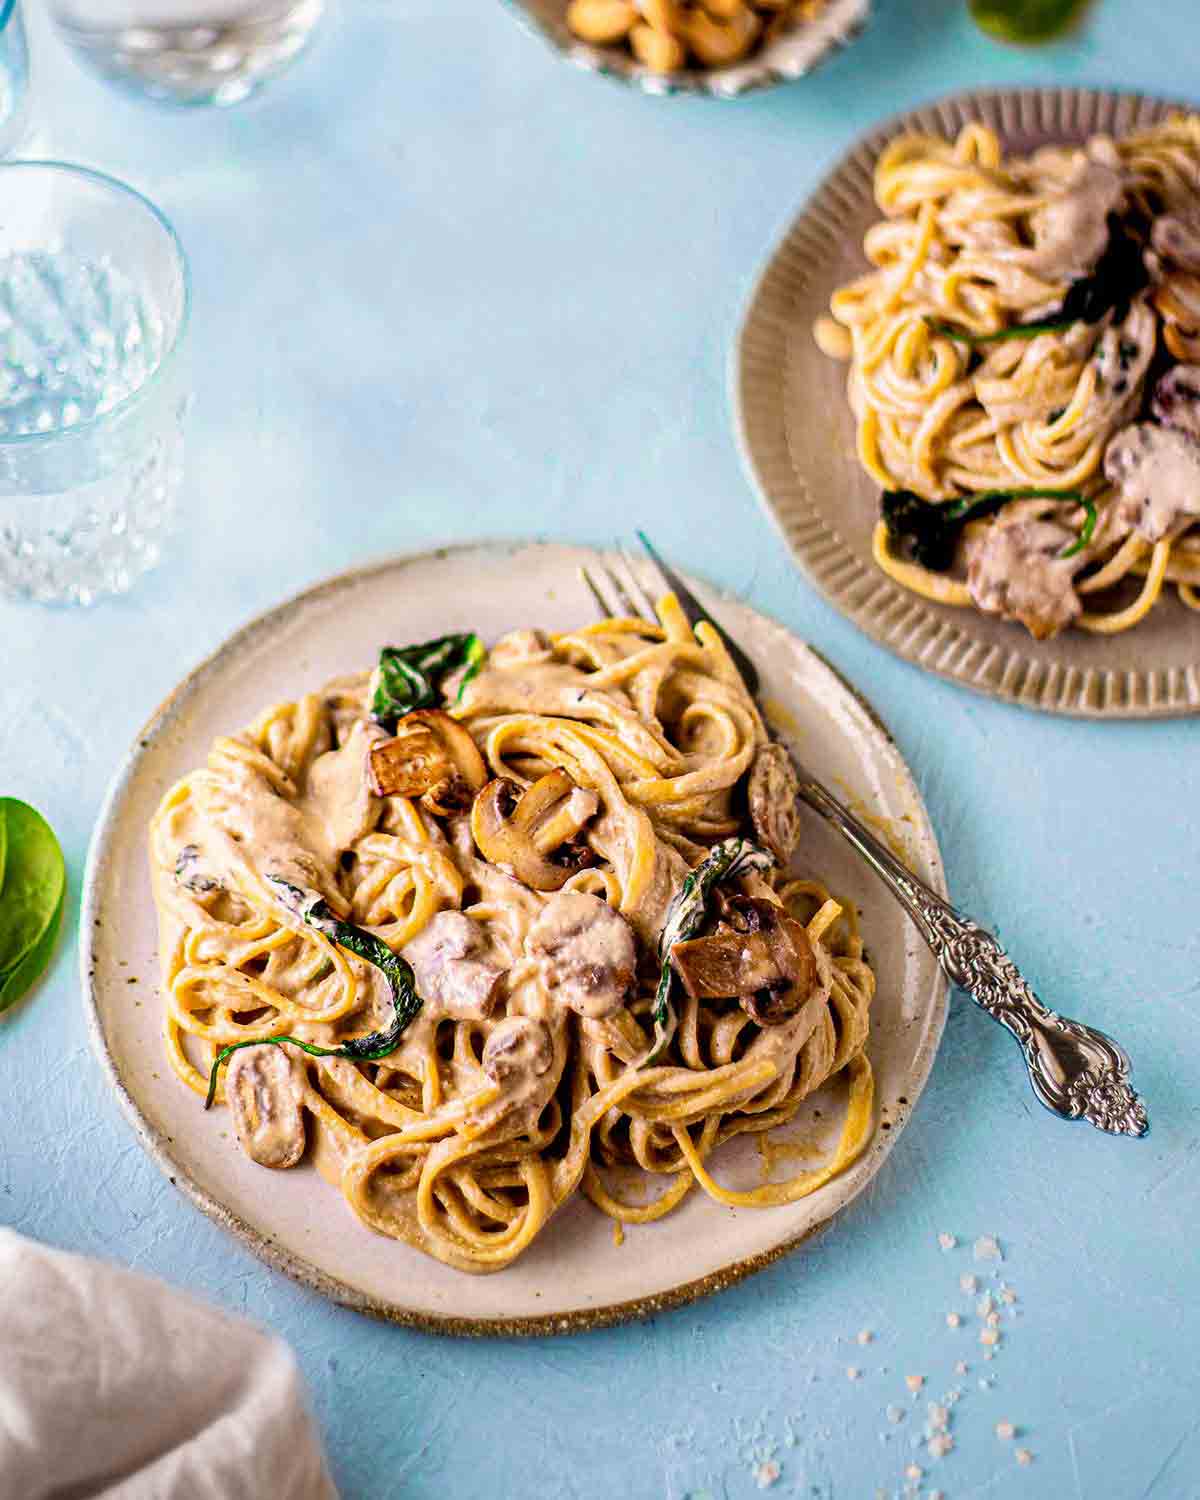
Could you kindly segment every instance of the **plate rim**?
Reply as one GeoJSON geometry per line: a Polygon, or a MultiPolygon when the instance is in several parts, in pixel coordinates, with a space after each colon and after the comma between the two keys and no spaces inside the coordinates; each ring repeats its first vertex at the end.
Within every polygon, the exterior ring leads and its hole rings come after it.
{"type": "Polygon", "coordinates": [[[894,655],[925,672],[994,699],[1043,713],[1102,722],[1137,722],[1188,717],[1200,713],[1200,655],[1187,667],[1123,669],[1046,666],[1031,655],[1017,625],[1006,649],[967,635],[927,607],[903,638],[894,606],[916,600],[850,548],[819,512],[798,469],[790,463],[786,477],[777,479],[763,454],[780,442],[787,451],[786,386],[778,376],[787,367],[786,342],[795,329],[794,321],[773,332],[786,346],[772,373],[775,388],[766,400],[756,393],[754,344],[767,344],[778,319],[773,309],[785,281],[802,291],[788,268],[789,252],[838,191],[845,193],[851,173],[870,170],[886,141],[905,128],[928,129],[935,114],[943,131],[955,129],[968,118],[997,126],[1006,111],[1044,130],[1049,109],[1090,130],[1125,114],[1122,129],[1158,120],[1175,110],[1197,112],[1200,103],[1133,89],[1048,84],[994,86],[957,90],[926,99],[874,123],[854,138],[777,231],[746,292],[727,361],[726,391],[741,466],[762,511],[805,580],[836,612],[894,655]],[[993,678],[980,675],[999,653],[1004,666],[993,678]],[[957,644],[957,660],[948,665],[945,658],[957,644]],[[921,632],[921,622],[939,627],[921,632]]]}
{"type": "MultiPolygon", "coordinates": [[[[230,653],[241,651],[279,618],[322,598],[392,569],[459,552],[567,547],[605,557],[617,554],[562,538],[540,535],[533,537],[484,537],[428,544],[389,553],[316,580],[251,616],[195,663],[149,715],[122,756],[104,794],[90,841],[82,881],[79,927],[79,974],[89,1043],[138,1142],[174,1188],[259,1260],[335,1303],[376,1318],[427,1333],[470,1338],[563,1335],[640,1321],[727,1289],[786,1256],[820,1233],[867,1188],[903,1133],[926,1086],[943,1039],[949,1010],[949,983],[935,967],[929,1009],[930,1023],[913,1059],[907,1106],[886,1134],[876,1129],[869,1151],[878,1158],[874,1170],[853,1195],[817,1223],[767,1249],[734,1260],[698,1278],[643,1296],[590,1308],[520,1317],[478,1318],[440,1314],[371,1295],[322,1269],[302,1254],[279,1245],[191,1178],[185,1165],[174,1156],[168,1139],[144,1116],[122,1076],[105,1034],[95,977],[98,963],[97,932],[101,927],[102,890],[115,839],[121,803],[157,734],[169,728],[173,710],[207,681],[230,653]]],[[[895,759],[912,800],[933,886],[944,898],[947,894],[943,859],[935,828],[920,789],[890,730],[868,698],[817,650],[781,621],[698,575],[684,574],[704,582],[717,595],[742,603],[780,630],[865,713],[895,759]]]]}

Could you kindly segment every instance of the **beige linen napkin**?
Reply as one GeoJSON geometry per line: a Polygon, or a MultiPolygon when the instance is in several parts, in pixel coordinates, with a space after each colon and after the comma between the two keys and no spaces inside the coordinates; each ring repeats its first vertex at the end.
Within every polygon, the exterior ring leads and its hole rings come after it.
{"type": "Polygon", "coordinates": [[[302,1380],[291,1352],[280,1341],[141,1276],[36,1244],[0,1228],[0,1500],[272,1500],[337,1500],[307,1406],[302,1380]]]}

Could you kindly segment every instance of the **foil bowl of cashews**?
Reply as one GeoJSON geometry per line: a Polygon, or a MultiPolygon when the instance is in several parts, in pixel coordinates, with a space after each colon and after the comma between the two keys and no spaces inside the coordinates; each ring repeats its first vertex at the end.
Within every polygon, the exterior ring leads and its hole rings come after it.
{"type": "Polygon", "coordinates": [[[806,75],[833,52],[854,40],[868,21],[872,0],[505,0],[515,15],[566,59],[586,69],[624,81],[656,96],[698,94],[730,99],[806,75]]]}

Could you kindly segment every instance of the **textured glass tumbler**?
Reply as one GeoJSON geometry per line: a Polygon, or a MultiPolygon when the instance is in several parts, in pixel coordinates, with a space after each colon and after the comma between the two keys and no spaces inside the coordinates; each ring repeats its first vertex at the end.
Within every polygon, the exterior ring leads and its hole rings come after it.
{"type": "Polygon", "coordinates": [[[184,353],[189,299],[186,259],[170,225],[155,207],[134,190],[101,174],[58,163],[19,162],[0,165],[0,583],[0,593],[41,602],[91,603],[107,594],[121,593],[157,561],[173,517],[181,471],[183,422],[188,398],[184,353]]]}
{"type": "Polygon", "coordinates": [[[28,55],[20,8],[16,0],[0,0],[0,158],[10,153],[21,143],[26,128],[28,103],[28,55]]]}
{"type": "Polygon", "coordinates": [[[51,9],[62,35],[93,69],[130,90],[163,102],[185,105],[231,105],[240,102],[292,64],[306,46],[323,13],[326,0],[51,0],[51,9]]]}

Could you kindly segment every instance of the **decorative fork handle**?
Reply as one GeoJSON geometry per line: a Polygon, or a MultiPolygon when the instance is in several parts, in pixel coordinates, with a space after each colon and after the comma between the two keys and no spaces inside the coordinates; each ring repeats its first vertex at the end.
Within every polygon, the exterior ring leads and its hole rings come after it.
{"type": "Polygon", "coordinates": [[[1048,1009],[1037,997],[995,937],[959,912],[916,877],[820,783],[800,772],[800,798],[836,828],[867,861],[911,917],[947,978],[1015,1037],[1021,1047],[1035,1094],[1049,1110],[1067,1119],[1083,1119],[1103,1130],[1136,1137],[1149,1130],[1145,1107],[1129,1083],[1130,1061],[1121,1047],[1106,1034],[1048,1009]]]}

